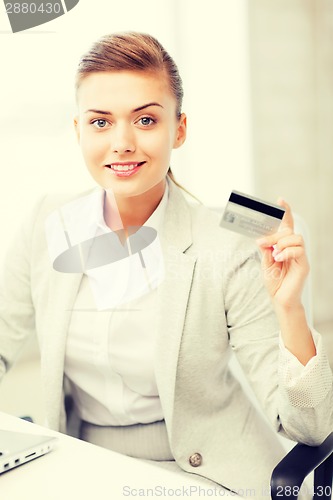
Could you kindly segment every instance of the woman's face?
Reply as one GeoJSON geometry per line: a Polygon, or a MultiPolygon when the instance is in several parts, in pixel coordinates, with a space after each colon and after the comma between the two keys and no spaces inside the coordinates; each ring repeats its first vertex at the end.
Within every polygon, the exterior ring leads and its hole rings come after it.
{"type": "Polygon", "coordinates": [[[83,79],[78,90],[78,115],[74,121],[77,134],[85,162],[90,173],[97,183],[107,190],[112,190],[116,197],[129,197],[141,195],[163,195],[166,175],[170,164],[171,150],[180,146],[184,142],[186,135],[186,118],[183,114],[179,120],[176,115],[176,100],[169,88],[165,74],[157,73],[126,71],[92,73],[83,79]]]}

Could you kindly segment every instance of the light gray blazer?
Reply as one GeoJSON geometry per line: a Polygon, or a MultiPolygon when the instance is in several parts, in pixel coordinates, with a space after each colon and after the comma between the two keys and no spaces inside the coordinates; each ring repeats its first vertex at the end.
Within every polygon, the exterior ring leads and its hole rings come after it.
{"type": "MultiPolygon", "coordinates": [[[[259,488],[268,486],[271,471],[284,453],[274,435],[257,413],[227,367],[231,349],[236,353],[274,430],[282,432],[294,440],[315,444],[321,442],[333,428],[332,378],[328,363],[324,356],[320,361],[323,397],[315,408],[307,403],[306,395],[300,394],[299,403],[291,402],[289,392],[278,372],[279,358],[278,327],[268,295],[261,282],[259,257],[254,242],[220,228],[218,216],[200,205],[191,206],[185,199],[180,189],[170,182],[169,200],[160,237],[164,254],[165,278],[158,288],[159,312],[156,352],[156,377],[172,452],[179,466],[186,471],[202,475],[234,490],[254,488],[259,498],[259,488]],[[193,468],[188,459],[195,453],[200,453],[202,460],[201,466],[193,468]]],[[[40,343],[43,390],[48,427],[65,432],[66,426],[63,392],[63,377],[66,337],[71,313],[82,275],[60,273],[54,270],[48,254],[44,227],[46,215],[70,199],[45,197],[38,205],[16,238],[7,256],[0,289],[0,353],[11,366],[16,358],[24,340],[31,332],[36,331],[40,343]]]]}

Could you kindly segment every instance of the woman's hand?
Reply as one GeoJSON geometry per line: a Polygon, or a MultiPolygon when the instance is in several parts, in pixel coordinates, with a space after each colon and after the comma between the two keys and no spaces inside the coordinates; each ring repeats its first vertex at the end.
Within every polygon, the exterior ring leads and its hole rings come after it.
{"type": "Polygon", "coordinates": [[[275,305],[284,308],[289,308],[301,306],[301,296],[305,281],[309,271],[309,266],[304,247],[304,242],[302,236],[294,233],[294,223],[290,207],[284,200],[279,199],[277,203],[285,209],[285,213],[278,232],[266,237],[260,238],[257,242],[262,254],[262,266],[264,281],[267,289],[275,305]]]}
{"type": "Polygon", "coordinates": [[[306,278],[309,272],[309,265],[306,255],[302,236],[294,233],[293,219],[289,205],[284,200],[279,199],[278,204],[286,209],[278,232],[256,241],[262,253],[262,266],[264,281],[273,302],[279,323],[284,345],[304,366],[316,354],[316,350],[306,317],[301,298],[302,292],[306,278]]]}

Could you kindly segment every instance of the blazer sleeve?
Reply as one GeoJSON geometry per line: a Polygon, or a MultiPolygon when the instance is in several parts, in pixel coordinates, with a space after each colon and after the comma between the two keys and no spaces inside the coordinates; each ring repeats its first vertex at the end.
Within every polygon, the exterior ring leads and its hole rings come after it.
{"type": "Polygon", "coordinates": [[[6,253],[0,276],[0,356],[2,360],[2,370],[0,370],[0,378],[12,366],[19,354],[26,340],[31,334],[35,332],[35,312],[31,292],[31,281],[30,277],[31,259],[31,246],[37,214],[42,201],[41,199],[36,205],[17,232],[12,241],[6,253]]]}
{"type": "Polygon", "coordinates": [[[225,305],[227,324],[231,345],[266,415],[276,430],[290,439],[312,445],[320,444],[333,429],[333,379],[328,360],[321,345],[319,357],[311,363],[316,366],[314,370],[307,370],[307,383],[302,385],[302,394],[295,399],[295,386],[287,375],[286,358],[279,345],[279,327],[270,298],[262,282],[260,256],[256,249],[251,252],[239,250],[228,273],[225,283],[225,305]],[[319,398],[311,398],[311,392],[318,384],[322,388],[319,398]]]}

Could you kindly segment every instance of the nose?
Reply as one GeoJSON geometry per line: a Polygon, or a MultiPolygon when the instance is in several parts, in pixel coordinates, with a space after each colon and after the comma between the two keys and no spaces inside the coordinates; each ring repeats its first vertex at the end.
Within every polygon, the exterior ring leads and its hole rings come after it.
{"type": "Polygon", "coordinates": [[[114,127],[112,136],[111,141],[111,145],[113,152],[120,154],[131,152],[135,151],[135,138],[133,130],[129,124],[120,123],[115,126],[114,127]]]}

